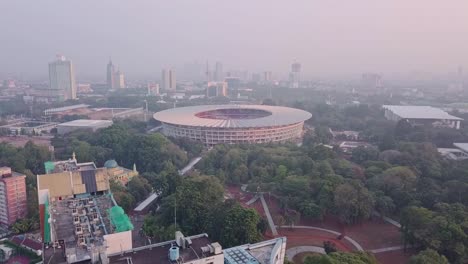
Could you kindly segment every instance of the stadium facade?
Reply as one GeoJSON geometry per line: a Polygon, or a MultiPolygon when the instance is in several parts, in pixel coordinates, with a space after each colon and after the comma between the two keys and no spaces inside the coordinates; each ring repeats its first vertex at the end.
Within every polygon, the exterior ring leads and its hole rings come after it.
{"type": "Polygon", "coordinates": [[[275,142],[294,142],[302,139],[304,122],[312,117],[312,114],[306,111],[287,107],[260,105],[202,105],[197,106],[174,108],[155,113],[154,118],[162,123],[162,131],[166,136],[186,138],[202,142],[209,146],[220,144],[251,144],[275,142]]]}

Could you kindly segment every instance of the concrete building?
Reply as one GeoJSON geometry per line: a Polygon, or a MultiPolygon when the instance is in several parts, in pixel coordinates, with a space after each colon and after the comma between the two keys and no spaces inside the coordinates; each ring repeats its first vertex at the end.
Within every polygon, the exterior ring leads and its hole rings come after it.
{"type": "Polygon", "coordinates": [[[142,264],[165,263],[192,264],[284,264],[286,248],[286,238],[282,237],[253,244],[248,244],[222,250],[222,245],[216,242],[211,242],[207,234],[201,234],[188,237],[184,237],[181,232],[176,232],[175,240],[163,242],[137,248],[130,250],[109,255],[109,261],[113,264],[123,264],[134,263],[142,264]]]}
{"type": "Polygon", "coordinates": [[[297,62],[294,62],[291,66],[291,71],[289,77],[289,87],[292,88],[298,88],[300,87],[301,75],[301,64],[297,62]]]}
{"type": "Polygon", "coordinates": [[[109,62],[107,65],[107,76],[106,74],[107,80],[107,86],[109,90],[111,90],[115,89],[115,68],[111,60],[109,60],[109,62]]]}
{"type": "Polygon", "coordinates": [[[219,82],[220,82],[224,81],[224,77],[223,66],[221,62],[216,62],[215,67],[214,77],[214,81],[219,82]]]}
{"type": "Polygon", "coordinates": [[[412,106],[390,105],[383,105],[384,113],[385,117],[389,120],[396,121],[404,120],[414,125],[431,125],[434,127],[444,127],[449,128],[460,129],[460,124],[463,119],[449,114],[443,110],[429,106],[412,106]]]}
{"type": "Polygon", "coordinates": [[[77,130],[88,130],[94,132],[98,130],[98,129],[105,128],[110,126],[114,123],[113,122],[109,120],[96,120],[78,119],[80,120],[76,120],[59,124],[57,126],[57,133],[62,135],[77,130]]]}
{"type": "Polygon", "coordinates": [[[226,97],[227,95],[227,83],[225,82],[209,82],[207,85],[206,93],[206,97],[209,98],[222,96],[226,97]]]}
{"type": "Polygon", "coordinates": [[[12,123],[6,125],[0,126],[0,130],[4,129],[8,131],[10,135],[40,135],[44,133],[49,134],[53,128],[56,128],[58,123],[53,122],[49,122],[29,120],[19,120],[19,121],[12,123]]]}
{"type": "Polygon", "coordinates": [[[25,180],[26,176],[22,174],[14,172],[8,167],[0,167],[0,223],[7,225],[11,225],[19,219],[25,218],[27,214],[27,202],[26,185],[25,180]]]}
{"type": "Polygon", "coordinates": [[[61,56],[57,56],[57,60],[49,63],[49,75],[50,87],[49,91],[51,97],[55,97],[59,101],[70,100],[77,99],[77,94],[75,77],[73,65],[71,61],[60,55],[61,56]]]}
{"type": "Polygon", "coordinates": [[[123,73],[119,70],[115,73],[115,89],[122,89],[126,88],[125,78],[123,73]]]}
{"type": "Polygon", "coordinates": [[[46,174],[37,176],[37,182],[41,232],[44,244],[43,257],[44,263],[56,264],[69,263],[109,263],[107,256],[132,249],[133,245],[132,235],[133,225],[123,210],[115,201],[110,191],[109,176],[106,168],[97,168],[93,162],[79,163],[75,157],[67,161],[51,162],[45,162],[46,174]]]}
{"type": "Polygon", "coordinates": [[[166,91],[176,92],[176,74],[174,70],[172,69],[163,69],[162,72],[162,79],[161,77],[162,84],[162,88],[166,91]]]}
{"type": "Polygon", "coordinates": [[[218,144],[249,144],[281,142],[294,142],[302,140],[304,122],[313,116],[310,113],[302,110],[287,107],[260,105],[200,105],[197,106],[174,108],[158,112],[154,114],[154,118],[162,123],[163,132],[166,136],[175,137],[183,137],[198,141],[210,146],[218,144]]]}
{"type": "Polygon", "coordinates": [[[378,74],[374,73],[366,73],[361,76],[361,89],[358,89],[362,91],[377,92],[383,88],[382,76],[378,74]]]}

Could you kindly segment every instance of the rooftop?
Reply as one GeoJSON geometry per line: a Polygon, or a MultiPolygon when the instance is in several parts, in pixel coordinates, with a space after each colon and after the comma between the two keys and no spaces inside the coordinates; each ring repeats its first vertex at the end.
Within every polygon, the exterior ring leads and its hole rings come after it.
{"type": "Polygon", "coordinates": [[[441,109],[428,106],[413,106],[391,105],[383,105],[383,108],[388,110],[392,112],[396,115],[402,118],[407,119],[433,119],[454,120],[462,120],[464,119],[449,114],[441,109]]]}
{"type": "Polygon", "coordinates": [[[465,152],[468,152],[468,143],[453,143],[454,146],[461,150],[465,152]]]}
{"type": "MultiPolygon", "coordinates": [[[[121,253],[119,253],[109,256],[109,263],[116,264],[123,264],[134,263],[143,264],[166,263],[171,263],[168,256],[169,250],[172,245],[176,245],[176,241],[174,240],[160,243],[133,249],[133,250],[121,253]]],[[[204,253],[201,247],[205,247],[211,243],[206,233],[199,235],[188,237],[192,243],[191,247],[183,248],[179,248],[179,255],[183,262],[181,263],[185,263],[212,255],[211,253],[204,253]]]]}
{"type": "Polygon", "coordinates": [[[104,125],[111,125],[113,122],[109,120],[96,120],[78,119],[80,120],[76,120],[59,124],[58,126],[63,126],[82,127],[90,127],[104,125]]]}

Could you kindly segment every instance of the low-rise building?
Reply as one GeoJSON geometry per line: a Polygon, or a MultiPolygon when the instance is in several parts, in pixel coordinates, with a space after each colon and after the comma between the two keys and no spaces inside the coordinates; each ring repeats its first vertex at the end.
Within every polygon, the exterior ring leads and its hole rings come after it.
{"type": "Polygon", "coordinates": [[[108,263],[106,255],[131,250],[133,245],[132,234],[133,225],[121,207],[117,204],[110,191],[109,176],[106,168],[96,168],[94,162],[78,163],[74,157],[68,161],[50,162],[45,163],[46,174],[37,176],[37,182],[41,232],[44,244],[43,257],[44,263],[56,264],[69,263],[108,263]]]}
{"type": "Polygon", "coordinates": [[[131,250],[109,255],[109,262],[113,264],[125,264],[129,263],[148,264],[158,263],[201,264],[283,264],[284,262],[286,247],[286,238],[282,237],[253,244],[242,245],[223,250],[221,245],[216,242],[212,243],[207,234],[196,235],[188,237],[184,237],[181,232],[176,232],[176,239],[156,244],[135,248],[131,250]]]}
{"type": "Polygon", "coordinates": [[[449,128],[460,129],[460,124],[463,119],[449,114],[443,110],[429,106],[413,106],[391,105],[383,105],[384,113],[385,117],[389,120],[396,121],[404,120],[414,125],[423,125],[428,124],[434,127],[445,127],[449,128]]]}
{"type": "Polygon", "coordinates": [[[7,225],[10,225],[14,223],[19,219],[25,218],[27,214],[27,202],[26,185],[25,180],[26,176],[22,174],[13,171],[8,167],[0,167],[0,223],[7,225]]]}
{"type": "Polygon", "coordinates": [[[57,126],[57,133],[62,135],[65,134],[78,130],[88,130],[94,132],[102,128],[106,128],[112,125],[113,123],[112,121],[108,120],[94,120],[78,119],[80,120],[76,120],[59,124],[57,126]]]}
{"type": "Polygon", "coordinates": [[[104,167],[106,168],[111,180],[114,180],[121,183],[121,184],[125,186],[132,178],[139,175],[138,170],[137,172],[136,167],[135,163],[132,170],[119,166],[117,162],[114,160],[109,160],[105,162],[104,167]]]}

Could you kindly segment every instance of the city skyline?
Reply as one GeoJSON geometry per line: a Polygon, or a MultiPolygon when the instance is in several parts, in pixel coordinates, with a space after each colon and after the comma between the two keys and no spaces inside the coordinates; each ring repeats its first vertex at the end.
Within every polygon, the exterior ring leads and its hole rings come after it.
{"type": "Polygon", "coordinates": [[[139,3],[125,4],[118,8],[108,9],[108,1],[92,2],[87,0],[74,3],[61,3],[47,0],[49,4],[20,1],[0,3],[1,10],[9,10],[0,19],[0,28],[8,38],[0,52],[0,72],[30,75],[46,75],[44,64],[52,54],[63,53],[74,60],[78,76],[97,75],[101,61],[106,61],[109,55],[126,67],[127,76],[148,75],[158,76],[158,70],[168,65],[178,70],[191,61],[222,61],[228,68],[260,72],[267,70],[287,74],[291,62],[295,60],[302,62],[304,79],[333,75],[359,75],[363,72],[393,73],[415,71],[446,73],[457,66],[466,64],[468,56],[464,49],[468,32],[464,12],[468,7],[466,1],[452,1],[448,3],[418,0],[407,2],[401,0],[383,3],[367,0],[336,4],[313,1],[299,1],[295,4],[260,1],[253,4],[242,0],[232,7],[213,0],[206,0],[195,3],[168,2],[158,3],[143,1],[139,3]],[[238,13],[238,17],[223,16],[227,11],[238,13]],[[177,10],[177,16],[167,20],[168,15],[177,10]],[[206,13],[202,18],[198,11],[206,13]]]}

